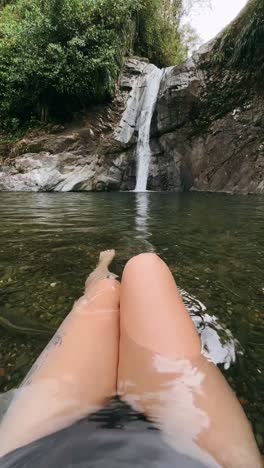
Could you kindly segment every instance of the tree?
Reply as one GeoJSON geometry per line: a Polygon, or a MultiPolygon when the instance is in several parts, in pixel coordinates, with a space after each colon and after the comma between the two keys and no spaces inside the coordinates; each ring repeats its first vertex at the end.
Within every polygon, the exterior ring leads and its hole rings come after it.
{"type": "Polygon", "coordinates": [[[182,9],[182,0],[145,0],[141,2],[141,7],[138,14],[135,47],[136,52],[144,56],[148,57],[150,61],[161,67],[169,66],[178,63],[186,58],[186,49],[182,43],[179,27],[182,9]]]}
{"type": "Polygon", "coordinates": [[[54,116],[70,117],[75,110],[79,110],[92,103],[104,102],[113,95],[123,56],[126,49],[126,37],[131,18],[137,6],[137,0],[47,0],[43,3],[36,0],[17,0],[16,4],[7,6],[3,11],[0,20],[0,115],[2,124],[10,125],[9,117],[23,123],[33,116],[46,120],[49,113],[54,116]]]}
{"type": "Polygon", "coordinates": [[[184,0],[181,11],[181,16],[180,23],[181,25],[180,30],[183,44],[185,45],[188,50],[189,54],[198,48],[202,43],[202,41],[197,32],[193,27],[191,23],[190,18],[197,14],[201,14],[201,11],[211,8],[211,0],[184,0]]]}
{"type": "Polygon", "coordinates": [[[141,4],[141,8],[138,14],[137,31],[135,45],[136,52],[147,57],[154,63],[162,67],[174,65],[186,59],[189,51],[193,49],[195,44],[199,44],[199,38],[193,28],[187,20],[191,13],[196,10],[210,7],[212,0],[142,0],[141,4]]]}
{"type": "Polygon", "coordinates": [[[198,11],[211,7],[211,0],[185,0],[183,1],[182,10],[182,16],[187,16],[191,14],[191,13],[195,13],[198,11]]]}
{"type": "MultiPolygon", "coordinates": [[[[184,43],[180,23],[191,4],[185,6],[184,0],[12,0],[1,10],[0,21],[0,127],[11,128],[25,124],[31,119],[46,121],[50,118],[71,118],[74,112],[83,110],[91,104],[106,102],[114,95],[116,84],[126,53],[132,51],[149,58],[153,63],[163,67],[176,64],[186,58],[188,46],[184,43]]],[[[191,0],[200,3],[207,0],[191,0]]]]}

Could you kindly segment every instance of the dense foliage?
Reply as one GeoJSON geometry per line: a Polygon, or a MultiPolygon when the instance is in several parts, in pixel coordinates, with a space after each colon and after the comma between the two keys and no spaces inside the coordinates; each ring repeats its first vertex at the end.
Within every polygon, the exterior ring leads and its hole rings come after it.
{"type": "Polygon", "coordinates": [[[135,10],[137,4],[135,0],[18,0],[15,4],[7,6],[3,11],[0,21],[0,117],[10,124],[6,116],[12,117],[12,122],[16,123],[15,119],[24,120],[35,114],[45,119],[48,112],[54,114],[71,112],[93,102],[102,102],[111,96],[120,67],[126,43],[127,29],[131,16],[135,10]]]}
{"type": "MultiPolygon", "coordinates": [[[[0,69],[0,128],[14,129],[33,119],[47,121],[49,117],[71,117],[75,111],[80,111],[91,104],[104,102],[113,96],[118,76],[126,53],[133,52],[145,56],[158,65],[163,66],[173,65],[186,58],[187,52],[180,30],[180,19],[184,13],[183,0],[0,0],[0,69]]],[[[207,0],[189,0],[189,4],[209,2],[207,0]]]]}
{"type": "Polygon", "coordinates": [[[178,63],[186,58],[187,52],[186,44],[183,43],[180,27],[180,22],[183,12],[183,4],[182,0],[146,0],[141,4],[141,8],[137,16],[137,25],[135,46],[135,50],[140,54],[149,58],[151,62],[155,63],[162,67],[178,63]]]}

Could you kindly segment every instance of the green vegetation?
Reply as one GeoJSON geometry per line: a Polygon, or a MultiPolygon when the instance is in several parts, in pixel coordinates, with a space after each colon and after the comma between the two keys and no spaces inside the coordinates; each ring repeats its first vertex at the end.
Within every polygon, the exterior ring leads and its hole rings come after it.
{"type": "Polygon", "coordinates": [[[113,93],[127,43],[127,29],[138,4],[135,0],[20,0],[5,7],[0,17],[0,118],[3,125],[13,128],[33,117],[46,121],[49,116],[65,116],[94,102],[102,102],[110,98],[113,93]]]}
{"type": "Polygon", "coordinates": [[[148,57],[151,62],[156,64],[161,67],[164,67],[179,63],[186,58],[188,50],[186,44],[183,43],[180,27],[180,22],[183,12],[183,4],[182,0],[146,0],[142,2],[140,10],[137,16],[137,25],[135,45],[135,49],[138,54],[148,57]]]}
{"type": "MultiPolygon", "coordinates": [[[[182,0],[8,0],[2,1],[0,16],[0,129],[13,132],[20,128],[36,121],[46,122],[51,118],[63,119],[72,118],[75,111],[80,112],[92,104],[105,102],[114,96],[116,83],[126,54],[132,52],[145,56],[158,65],[167,66],[177,63],[186,58],[187,48],[181,37],[179,23],[183,13],[182,0]]],[[[200,3],[206,0],[195,0],[200,3]]]]}
{"type": "Polygon", "coordinates": [[[215,62],[249,70],[255,70],[260,67],[258,70],[262,75],[264,71],[264,0],[250,0],[242,12],[238,17],[225,32],[216,46],[215,55],[215,62]]]}

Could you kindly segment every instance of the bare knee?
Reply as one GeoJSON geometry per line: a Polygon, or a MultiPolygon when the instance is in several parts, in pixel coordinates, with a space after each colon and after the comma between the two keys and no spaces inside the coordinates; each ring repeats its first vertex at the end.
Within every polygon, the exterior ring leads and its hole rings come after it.
{"type": "Polygon", "coordinates": [[[136,256],[130,259],[127,263],[124,270],[124,274],[126,274],[129,272],[139,271],[143,271],[150,268],[156,268],[156,266],[161,265],[162,261],[159,256],[153,253],[143,253],[141,254],[136,256]]]}

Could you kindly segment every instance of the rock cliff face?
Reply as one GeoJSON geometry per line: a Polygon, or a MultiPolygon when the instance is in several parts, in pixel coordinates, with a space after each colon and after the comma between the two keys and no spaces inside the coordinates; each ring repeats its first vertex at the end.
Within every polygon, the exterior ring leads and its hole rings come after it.
{"type": "Polygon", "coordinates": [[[133,189],[135,185],[135,171],[134,148],[136,139],[134,135],[137,112],[137,106],[132,110],[130,103],[136,93],[140,99],[140,88],[144,80],[144,76],[154,67],[147,62],[136,58],[128,60],[123,74],[120,80],[119,87],[115,101],[110,105],[94,109],[81,121],[68,126],[51,128],[49,133],[43,132],[37,135],[29,135],[15,145],[10,153],[2,161],[0,172],[0,190],[19,191],[105,191],[133,189]]]}
{"type": "MultiPolygon", "coordinates": [[[[253,93],[242,105],[230,107],[221,117],[212,117],[205,128],[200,129],[204,103],[211,98],[208,89],[213,78],[204,66],[212,45],[203,48],[191,59],[179,66],[166,69],[162,81],[151,130],[151,143],[152,157],[147,189],[177,191],[187,190],[220,191],[235,193],[264,193],[264,98],[253,93]]],[[[54,127],[50,132],[27,137],[14,146],[10,154],[6,155],[0,170],[0,190],[25,191],[79,191],[134,190],[136,182],[136,170],[135,151],[138,133],[137,124],[139,114],[142,108],[142,97],[146,75],[152,71],[154,66],[140,58],[129,58],[119,84],[119,89],[115,101],[105,108],[95,109],[79,123],[63,128],[54,127]]]]}
{"type": "Polygon", "coordinates": [[[210,98],[207,91],[208,84],[212,79],[202,65],[209,50],[204,49],[185,64],[168,70],[163,80],[157,105],[156,124],[154,131],[156,141],[149,187],[154,189],[159,187],[165,190],[184,190],[221,191],[235,193],[264,193],[264,99],[259,95],[252,94],[239,106],[233,107],[220,118],[212,118],[205,129],[201,132],[199,121],[205,100],[210,98]]]}

